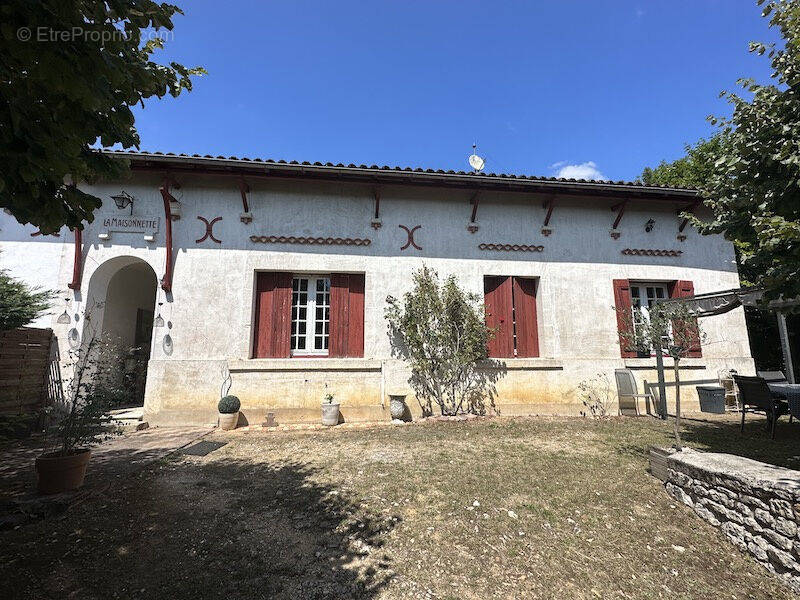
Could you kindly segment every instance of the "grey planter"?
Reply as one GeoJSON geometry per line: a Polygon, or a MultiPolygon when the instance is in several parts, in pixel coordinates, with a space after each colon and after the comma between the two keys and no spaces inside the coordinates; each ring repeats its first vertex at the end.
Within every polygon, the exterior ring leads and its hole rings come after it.
{"type": "Polygon", "coordinates": [[[322,424],[326,426],[336,426],[339,422],[339,403],[322,403],[321,407],[322,411],[322,424]]]}
{"type": "Polygon", "coordinates": [[[401,420],[405,417],[407,407],[405,401],[406,395],[390,395],[390,414],[392,419],[401,420]]]}
{"type": "Polygon", "coordinates": [[[725,414],[725,388],[718,386],[696,386],[701,412],[720,414],[725,414]]]}

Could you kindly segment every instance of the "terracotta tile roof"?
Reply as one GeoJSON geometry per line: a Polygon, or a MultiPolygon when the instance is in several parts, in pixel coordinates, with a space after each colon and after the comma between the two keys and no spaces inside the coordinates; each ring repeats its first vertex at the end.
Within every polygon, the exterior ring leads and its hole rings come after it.
{"type": "Polygon", "coordinates": [[[295,176],[313,178],[326,174],[338,173],[338,179],[342,179],[342,175],[351,175],[378,181],[382,175],[403,174],[420,179],[419,183],[434,183],[445,181],[463,183],[465,187],[483,187],[497,187],[521,184],[545,184],[555,192],[567,187],[586,193],[608,192],[614,195],[661,196],[696,197],[699,193],[694,189],[652,185],[631,181],[590,180],[517,174],[491,173],[378,165],[331,163],[229,156],[137,151],[103,151],[109,154],[130,159],[134,167],[143,168],[187,167],[230,170],[239,168],[244,171],[257,172],[258,166],[270,171],[283,169],[295,171],[295,176]]]}

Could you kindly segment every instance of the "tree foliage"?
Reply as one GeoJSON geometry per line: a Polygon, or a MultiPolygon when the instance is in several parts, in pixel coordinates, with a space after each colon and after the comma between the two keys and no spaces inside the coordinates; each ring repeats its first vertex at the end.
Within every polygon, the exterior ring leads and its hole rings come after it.
{"type": "Polygon", "coordinates": [[[707,140],[702,138],[694,145],[686,144],[685,149],[686,155],[672,162],[663,161],[655,168],[645,167],[640,177],[641,182],[647,185],[656,185],[683,188],[703,189],[711,177],[714,171],[714,166],[723,143],[723,136],[717,135],[707,140]]]}
{"type": "Polygon", "coordinates": [[[440,282],[436,272],[424,266],[413,274],[413,289],[405,294],[402,302],[392,296],[387,297],[386,317],[389,323],[393,351],[410,365],[411,373],[410,384],[425,414],[431,415],[433,402],[439,406],[442,415],[455,415],[466,411],[474,413],[484,413],[486,400],[493,398],[492,377],[486,370],[479,369],[479,361],[487,358],[487,343],[491,333],[485,323],[481,298],[460,288],[453,275],[440,282]]]}
{"type": "Polygon", "coordinates": [[[695,227],[705,234],[721,233],[736,244],[743,266],[756,277],[754,283],[765,286],[767,299],[800,297],[800,96],[800,3],[787,0],[758,0],[764,6],[763,15],[770,18],[769,25],[779,30],[784,42],[782,48],[772,44],[751,43],[750,52],[770,58],[773,82],[764,86],[746,78],[740,82],[750,99],[731,92],[722,94],[733,108],[730,118],[711,120],[718,125],[726,142],[720,146],[713,171],[704,190],[707,206],[714,212],[712,221],[694,220],[695,227]]]}
{"type": "Polygon", "coordinates": [[[192,87],[191,76],[204,73],[202,68],[187,68],[175,61],[165,65],[152,61],[153,54],[165,45],[161,35],[173,29],[172,17],[182,11],[175,5],[146,0],[10,0],[0,5],[0,163],[0,207],[8,208],[19,222],[37,225],[43,233],[56,232],[61,226],[80,227],[82,222],[92,220],[92,212],[101,206],[101,200],[68,183],[122,175],[126,162],[106,156],[92,147],[98,143],[104,147],[138,148],[140,142],[131,108],[153,97],[176,96],[192,87]]]}
{"type": "Polygon", "coordinates": [[[13,278],[4,270],[0,270],[0,331],[6,331],[22,327],[32,322],[48,310],[54,297],[54,292],[30,287],[21,281],[13,278]]]}

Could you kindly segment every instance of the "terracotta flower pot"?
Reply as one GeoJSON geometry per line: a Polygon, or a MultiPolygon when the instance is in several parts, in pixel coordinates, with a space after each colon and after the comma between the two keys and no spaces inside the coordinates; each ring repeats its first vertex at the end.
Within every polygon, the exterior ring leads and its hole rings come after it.
{"type": "Polygon", "coordinates": [[[36,459],[35,466],[38,477],[38,491],[43,494],[55,494],[77,489],[83,485],[87,468],[92,452],[88,449],[79,449],[66,456],[60,456],[56,453],[45,454],[36,459]]]}
{"type": "Polygon", "coordinates": [[[219,425],[222,430],[232,430],[236,428],[238,423],[239,415],[239,411],[233,413],[219,413],[219,425]]]}

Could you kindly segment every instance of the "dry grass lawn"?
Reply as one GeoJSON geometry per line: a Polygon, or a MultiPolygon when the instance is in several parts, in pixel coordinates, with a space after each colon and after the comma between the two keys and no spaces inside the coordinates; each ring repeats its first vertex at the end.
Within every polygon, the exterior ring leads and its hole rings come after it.
{"type": "MultiPolygon", "coordinates": [[[[645,418],[596,421],[580,419],[497,420],[303,432],[218,432],[207,438],[228,443],[206,457],[178,456],[143,471],[137,477],[71,510],[60,520],[43,521],[0,534],[0,598],[161,598],[173,600],[204,598],[463,598],[474,599],[505,598],[792,598],[792,593],[690,510],[670,500],[659,482],[646,473],[648,445],[669,443],[669,424],[645,418]]],[[[782,423],[775,442],[768,439],[755,419],[742,438],[734,421],[686,423],[687,445],[740,454],[795,468],[800,467],[800,425],[782,423]]]]}

